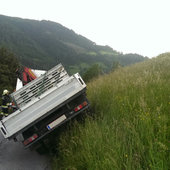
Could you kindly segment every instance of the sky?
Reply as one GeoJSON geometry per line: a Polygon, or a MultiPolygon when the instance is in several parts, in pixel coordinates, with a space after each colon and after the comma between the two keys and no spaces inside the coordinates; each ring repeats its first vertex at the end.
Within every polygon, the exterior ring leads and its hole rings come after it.
{"type": "Polygon", "coordinates": [[[152,58],[162,53],[170,51],[170,9],[170,0],[28,0],[0,0],[0,14],[10,16],[23,18],[27,19],[44,20],[48,20],[56,22],[61,24],[66,27],[87,38],[99,45],[107,45],[111,47],[115,50],[124,53],[135,53],[152,58]]]}

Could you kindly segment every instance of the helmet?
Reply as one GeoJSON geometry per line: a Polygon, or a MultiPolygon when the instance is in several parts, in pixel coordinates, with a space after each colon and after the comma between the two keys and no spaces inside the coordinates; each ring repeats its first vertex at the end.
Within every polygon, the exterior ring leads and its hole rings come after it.
{"type": "Polygon", "coordinates": [[[9,91],[5,89],[3,92],[3,95],[9,94],[9,91]]]}

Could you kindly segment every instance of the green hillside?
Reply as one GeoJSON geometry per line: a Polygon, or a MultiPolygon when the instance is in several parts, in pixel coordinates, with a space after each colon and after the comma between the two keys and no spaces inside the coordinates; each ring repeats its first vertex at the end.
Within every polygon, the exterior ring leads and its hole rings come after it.
{"type": "Polygon", "coordinates": [[[49,69],[58,63],[62,63],[66,67],[68,71],[72,73],[77,71],[82,72],[86,71],[91,64],[99,63],[103,68],[106,71],[110,70],[113,62],[118,61],[122,65],[127,65],[142,61],[148,59],[140,55],[132,54],[124,55],[114,50],[108,46],[101,46],[97,45],[92,41],[82,36],[75,33],[74,31],[67,28],[58,23],[53,22],[44,20],[40,21],[10,17],[0,15],[0,47],[4,47],[8,49],[16,55],[22,64],[32,68],[41,69],[49,69]]]}
{"type": "Polygon", "coordinates": [[[88,98],[90,101],[94,118],[88,117],[86,118],[85,123],[74,122],[74,127],[70,127],[70,130],[63,133],[60,140],[59,148],[59,152],[53,160],[53,165],[54,169],[68,169],[109,170],[120,170],[124,169],[131,170],[149,169],[156,170],[168,170],[170,166],[170,116],[169,118],[170,110],[170,53],[166,54],[163,54],[153,59],[125,68],[121,68],[108,75],[100,77],[88,84],[88,98]]]}

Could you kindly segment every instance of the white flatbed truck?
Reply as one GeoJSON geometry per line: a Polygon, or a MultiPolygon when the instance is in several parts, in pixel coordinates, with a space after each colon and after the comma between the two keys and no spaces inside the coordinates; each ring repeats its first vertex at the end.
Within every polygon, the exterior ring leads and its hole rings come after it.
{"type": "Polygon", "coordinates": [[[25,147],[29,147],[61,125],[65,123],[72,118],[89,108],[89,103],[86,97],[86,85],[78,73],[71,76],[69,76],[63,66],[59,64],[39,77],[24,86],[20,89],[10,95],[17,108],[18,109],[7,117],[3,118],[0,122],[0,130],[4,137],[10,140],[13,139],[23,143],[25,147]]]}

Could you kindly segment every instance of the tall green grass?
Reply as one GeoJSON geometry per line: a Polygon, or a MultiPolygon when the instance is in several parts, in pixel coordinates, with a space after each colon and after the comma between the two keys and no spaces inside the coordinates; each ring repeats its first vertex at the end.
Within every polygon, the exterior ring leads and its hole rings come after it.
{"type": "Polygon", "coordinates": [[[170,54],[164,54],[154,59],[128,67],[119,69],[108,75],[99,78],[88,84],[88,88],[87,92],[95,118],[87,117],[84,123],[75,122],[73,129],[62,134],[60,143],[58,156],[53,159],[53,165],[54,169],[84,169],[93,170],[104,169],[108,170],[117,169],[133,169],[138,170],[142,169],[167,170],[170,168],[170,107],[170,54]]]}

